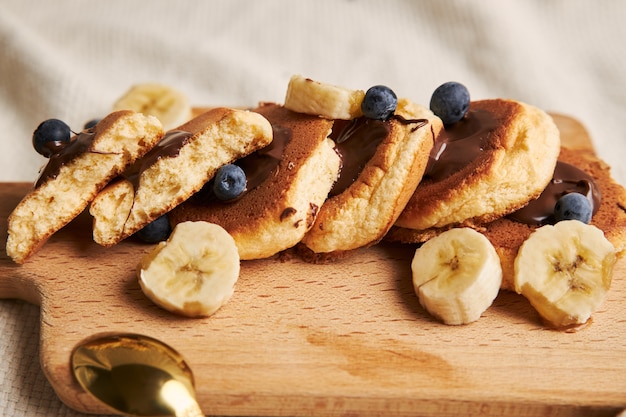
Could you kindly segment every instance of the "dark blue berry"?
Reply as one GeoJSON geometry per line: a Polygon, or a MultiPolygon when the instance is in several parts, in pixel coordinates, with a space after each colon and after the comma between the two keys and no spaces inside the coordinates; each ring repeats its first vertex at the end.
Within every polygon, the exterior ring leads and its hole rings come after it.
{"type": "Polygon", "coordinates": [[[159,217],[147,225],[136,233],[136,236],[141,240],[147,243],[157,243],[163,241],[167,239],[171,233],[171,227],[169,221],[168,215],[164,215],[159,217]]]}
{"type": "Polygon", "coordinates": [[[555,205],[554,214],[556,221],[569,220],[578,220],[587,224],[591,221],[592,215],[592,205],[587,197],[579,193],[572,192],[560,197],[555,205]]]}
{"type": "Polygon", "coordinates": [[[36,129],[33,134],[32,140],[34,149],[40,154],[46,157],[48,157],[60,151],[65,146],[70,143],[71,137],[71,128],[64,122],[57,119],[48,119],[41,123],[36,129]]]}
{"type": "Polygon", "coordinates": [[[430,108],[433,113],[440,118],[445,125],[451,125],[463,119],[469,110],[470,100],[469,92],[465,86],[456,82],[446,82],[438,87],[433,93],[430,102],[430,108]]]}
{"type": "Polygon", "coordinates": [[[247,183],[246,175],[242,168],[234,164],[229,164],[221,167],[217,172],[214,179],[213,187],[213,191],[216,197],[221,200],[231,200],[238,197],[245,191],[247,183]]]}
{"type": "Polygon", "coordinates": [[[84,124],[83,129],[89,129],[95,127],[101,119],[96,119],[98,118],[90,120],[84,124]]]}
{"type": "Polygon", "coordinates": [[[361,104],[361,109],[364,116],[371,119],[382,120],[387,120],[394,114],[398,102],[396,94],[388,87],[381,85],[377,85],[368,89],[361,104]]]}

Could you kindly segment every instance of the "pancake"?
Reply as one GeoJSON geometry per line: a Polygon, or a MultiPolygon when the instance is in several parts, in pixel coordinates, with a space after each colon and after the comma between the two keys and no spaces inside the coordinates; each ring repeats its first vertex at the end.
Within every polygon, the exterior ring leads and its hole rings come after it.
{"type": "Polygon", "coordinates": [[[304,238],[298,250],[308,260],[330,259],[334,256],[341,256],[344,252],[372,245],[380,241],[397,219],[422,178],[436,136],[443,128],[441,121],[430,110],[404,99],[400,99],[394,116],[390,120],[382,121],[360,118],[346,124],[335,121],[333,136],[337,136],[337,142],[344,161],[340,177],[329,198],[322,207],[314,225],[304,238]]]}
{"type": "MultiPolygon", "coordinates": [[[[602,230],[609,241],[615,246],[618,256],[623,256],[626,250],[626,190],[612,179],[609,166],[600,159],[591,151],[562,147],[559,157],[559,163],[569,164],[579,169],[592,178],[601,196],[600,203],[596,204],[591,224],[602,230]]],[[[544,209],[538,208],[539,212],[545,210],[544,214],[534,218],[544,218],[544,221],[521,221],[529,216],[519,214],[521,210],[496,220],[481,225],[477,224],[473,226],[488,238],[494,246],[500,258],[503,272],[502,288],[508,290],[514,290],[514,262],[521,244],[529,237],[533,230],[545,223],[550,223],[548,204],[543,203],[544,209]]],[[[388,234],[387,239],[407,243],[414,243],[422,240],[423,236],[413,230],[404,228],[395,228],[388,234]]],[[[570,183],[574,186],[580,179],[571,179],[570,183]]],[[[539,200],[535,200],[522,210],[526,210],[539,200]]],[[[540,198],[550,191],[546,190],[540,198]]]]}
{"type": "Polygon", "coordinates": [[[220,167],[267,145],[272,141],[273,135],[269,122],[257,113],[226,108],[215,108],[196,117],[174,130],[168,132],[159,144],[118,179],[99,193],[91,204],[90,213],[94,218],[93,238],[99,244],[105,246],[114,245],[168,212],[201,189],[220,167]]]}
{"type": "Polygon", "coordinates": [[[340,160],[334,149],[334,142],[328,138],[332,125],[332,121],[318,117],[293,112],[277,104],[266,103],[253,110],[269,120],[274,130],[275,139],[271,146],[235,162],[243,168],[248,178],[248,190],[233,202],[220,202],[210,198],[204,198],[199,194],[172,210],[169,215],[172,226],[185,221],[206,221],[220,225],[229,232],[236,242],[241,259],[256,259],[270,257],[297,244],[312,226],[338,175],[340,160]]]}
{"type": "Polygon", "coordinates": [[[417,241],[424,241],[437,234],[443,228],[478,225],[497,219],[521,207],[540,194],[550,180],[555,166],[560,147],[559,131],[550,116],[538,108],[514,100],[493,99],[472,102],[468,113],[464,119],[451,126],[447,126],[444,133],[437,140],[424,178],[396,222],[396,226],[420,231],[414,235],[417,241]]]}
{"type": "Polygon", "coordinates": [[[119,111],[110,114],[99,122],[94,128],[83,131],[74,137],[72,142],[52,157],[42,172],[36,186],[18,205],[10,215],[8,221],[8,238],[6,246],[7,253],[16,263],[22,263],[38,249],[52,235],[68,223],[84,210],[98,193],[130,164],[150,150],[163,137],[163,129],[158,119],[130,111],[119,111]]]}

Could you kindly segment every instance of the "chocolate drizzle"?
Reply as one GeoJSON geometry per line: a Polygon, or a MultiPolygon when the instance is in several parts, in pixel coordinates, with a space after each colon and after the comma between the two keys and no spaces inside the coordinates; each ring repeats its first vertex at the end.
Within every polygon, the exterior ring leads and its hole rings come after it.
{"type": "Polygon", "coordinates": [[[411,128],[411,132],[415,132],[416,131],[420,128],[426,126],[428,123],[428,119],[407,119],[402,116],[395,114],[391,116],[392,117],[390,118],[396,120],[403,124],[407,125],[411,124],[415,124],[417,125],[411,128]]]}
{"type": "Polygon", "coordinates": [[[533,200],[526,206],[508,216],[511,219],[526,224],[538,226],[555,223],[554,212],[554,208],[556,203],[561,196],[569,193],[576,192],[585,195],[592,205],[593,215],[598,211],[601,201],[601,194],[599,189],[593,178],[573,165],[558,161],[552,179],[545,189],[537,199],[533,200]]]}
{"type": "Polygon", "coordinates": [[[291,139],[292,133],[290,129],[280,126],[273,125],[273,139],[271,143],[265,147],[235,162],[235,164],[242,168],[246,174],[247,182],[246,192],[252,190],[265,181],[279,164],[283,157],[284,150],[291,139]]]}
{"type": "Polygon", "coordinates": [[[165,135],[154,148],[149,151],[141,160],[145,170],[162,158],[167,158],[179,156],[180,151],[188,142],[193,135],[191,132],[182,130],[170,130],[165,135]]]}
{"type": "Polygon", "coordinates": [[[78,134],[68,143],[63,146],[57,146],[60,144],[56,142],[55,148],[56,152],[50,155],[48,162],[41,172],[35,186],[36,188],[41,186],[44,182],[57,177],[62,167],[78,156],[86,152],[90,152],[95,136],[95,128],[91,128],[82,131],[78,134]]]}
{"type": "Polygon", "coordinates": [[[172,130],[167,132],[157,145],[153,148],[145,155],[130,166],[120,176],[131,182],[136,191],[139,186],[140,175],[162,158],[166,158],[175,157],[179,155],[181,149],[183,148],[193,135],[191,132],[180,130],[172,130]]]}
{"type": "Polygon", "coordinates": [[[498,126],[498,119],[489,111],[480,109],[469,111],[465,118],[458,122],[445,128],[436,139],[435,144],[431,152],[424,179],[429,179],[435,182],[448,178],[468,165],[479,156],[489,145],[491,136],[498,126]]]}
{"type": "MultiPolygon", "coordinates": [[[[239,200],[249,192],[261,184],[272,175],[279,165],[282,159],[286,148],[292,137],[292,133],[291,129],[277,125],[273,125],[273,140],[269,145],[250,154],[234,162],[237,165],[242,168],[246,175],[246,187],[242,194],[230,200],[225,201],[217,198],[213,191],[214,178],[205,184],[201,190],[192,197],[192,201],[196,204],[201,205],[222,204],[235,202],[239,200]]],[[[287,209],[281,215],[281,221],[294,214],[287,209]]]]}
{"type": "Polygon", "coordinates": [[[386,138],[390,131],[390,127],[388,122],[361,117],[353,120],[335,120],[330,138],[334,140],[336,145],[335,149],[340,157],[341,165],[339,176],[330,193],[330,197],[340,194],[344,191],[356,180],[367,163],[374,155],[379,144],[386,138]]]}
{"type": "MultiPolygon", "coordinates": [[[[341,160],[341,168],[338,178],[329,194],[331,197],[342,193],[356,180],[368,162],[374,155],[378,147],[389,134],[391,129],[390,122],[362,117],[351,120],[335,120],[330,137],[336,144],[335,149],[341,160]]],[[[428,124],[428,119],[407,119],[399,115],[394,115],[390,117],[405,125],[416,124],[411,130],[411,133],[428,124]]]]}

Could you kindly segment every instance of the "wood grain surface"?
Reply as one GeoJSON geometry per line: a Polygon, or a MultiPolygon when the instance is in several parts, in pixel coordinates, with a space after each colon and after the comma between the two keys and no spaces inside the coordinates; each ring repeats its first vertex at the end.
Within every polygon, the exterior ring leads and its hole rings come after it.
{"type": "MultiPolygon", "coordinates": [[[[205,413],[215,415],[262,416],[414,416],[454,415],[515,416],[611,416],[626,406],[626,272],[623,262],[618,263],[609,297],[585,329],[571,334],[547,329],[529,303],[519,295],[503,291],[478,322],[451,328],[432,319],[420,306],[411,286],[410,262],[415,246],[386,244],[360,251],[332,265],[310,265],[295,258],[245,261],[232,300],[209,319],[185,319],[159,309],[144,296],[136,280],[135,267],[149,246],[129,240],[106,250],[91,241],[91,219],[85,213],[52,238],[32,259],[22,266],[11,263],[2,250],[0,257],[0,298],[19,298],[41,306],[41,367],[61,400],[75,410],[97,413],[109,412],[81,390],[69,368],[71,350],[81,341],[103,334],[132,332],[154,337],[171,345],[185,357],[194,372],[198,399],[205,413]]],[[[6,217],[28,190],[30,185],[0,183],[1,241],[6,241],[6,217]]],[[[566,145],[591,150],[591,142],[581,124],[565,116],[554,115],[566,145]]]]}

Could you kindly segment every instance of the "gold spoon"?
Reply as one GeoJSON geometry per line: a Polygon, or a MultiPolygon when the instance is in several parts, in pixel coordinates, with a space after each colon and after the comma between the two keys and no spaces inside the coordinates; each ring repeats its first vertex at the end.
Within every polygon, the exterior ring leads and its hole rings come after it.
{"type": "Polygon", "coordinates": [[[204,416],[196,400],[192,372],[180,354],[167,345],[155,339],[135,334],[124,334],[104,337],[90,340],[78,346],[72,353],[71,364],[73,372],[80,385],[88,392],[115,411],[130,416],[162,416],[195,417],[204,416]]]}

